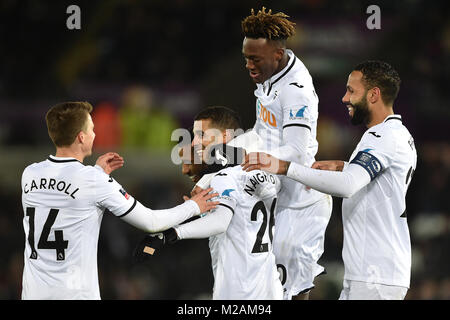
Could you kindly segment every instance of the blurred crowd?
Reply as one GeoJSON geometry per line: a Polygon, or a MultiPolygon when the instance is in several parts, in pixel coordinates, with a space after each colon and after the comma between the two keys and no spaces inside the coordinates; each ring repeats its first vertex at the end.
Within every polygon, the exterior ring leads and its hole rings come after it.
{"type": "MultiPolygon", "coordinates": [[[[78,1],[82,14],[82,30],[69,32],[65,27],[67,1],[0,1],[0,37],[8,46],[0,46],[0,58],[5,62],[0,78],[0,232],[0,299],[20,299],[24,239],[20,187],[21,173],[29,158],[43,160],[52,149],[46,130],[44,116],[50,106],[63,100],[86,100],[94,105],[93,117],[96,135],[94,157],[105,151],[118,151],[133,165],[133,181],[117,179],[142,203],[154,209],[166,208],[179,204],[192,187],[189,179],[181,174],[181,168],[168,163],[169,174],[157,167],[145,166],[153,159],[167,161],[177,141],[172,141],[171,134],[177,128],[190,128],[195,113],[208,105],[225,105],[240,112],[245,130],[253,125],[255,113],[254,87],[245,70],[241,50],[240,20],[250,12],[250,8],[259,8],[256,1],[213,3],[209,1],[102,1],[95,5],[88,1],[78,1]]],[[[413,134],[418,152],[418,164],[407,195],[407,216],[412,242],[412,277],[407,299],[450,299],[450,206],[447,198],[450,193],[450,132],[447,128],[449,123],[450,33],[449,4],[445,2],[407,1],[381,1],[382,30],[369,32],[365,26],[367,1],[339,2],[320,0],[296,1],[285,0],[269,5],[273,10],[287,12],[297,23],[297,36],[288,44],[310,69],[320,100],[318,130],[319,151],[316,160],[347,159],[364,131],[349,124],[346,108],[341,104],[348,73],[355,64],[370,58],[384,59],[398,69],[403,82],[394,110],[402,115],[405,124],[413,134]]],[[[210,299],[213,281],[207,240],[192,240],[176,243],[151,261],[137,265],[131,263],[131,253],[144,234],[105,212],[100,234],[98,260],[101,294],[103,299],[210,299]]],[[[320,261],[328,273],[317,278],[316,287],[311,293],[311,299],[337,299],[342,287],[343,267],[341,255],[342,245],[341,199],[334,198],[333,214],[326,232],[325,251],[320,261]]]]}

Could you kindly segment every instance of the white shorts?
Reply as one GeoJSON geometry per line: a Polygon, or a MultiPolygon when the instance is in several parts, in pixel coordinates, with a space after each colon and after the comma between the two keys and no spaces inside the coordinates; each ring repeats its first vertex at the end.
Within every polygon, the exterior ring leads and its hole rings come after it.
{"type": "Polygon", "coordinates": [[[343,289],[340,295],[339,300],[402,300],[405,298],[408,288],[399,286],[395,286],[372,283],[358,281],[344,280],[343,285],[343,289]]]}
{"type": "Polygon", "coordinates": [[[309,206],[300,209],[296,209],[279,207],[275,217],[275,229],[273,241],[273,250],[283,286],[285,300],[289,300],[294,296],[308,291],[314,287],[313,281],[316,276],[324,272],[324,268],[317,263],[324,250],[325,231],[331,215],[332,209],[332,196],[326,195],[318,201],[309,206]]]}

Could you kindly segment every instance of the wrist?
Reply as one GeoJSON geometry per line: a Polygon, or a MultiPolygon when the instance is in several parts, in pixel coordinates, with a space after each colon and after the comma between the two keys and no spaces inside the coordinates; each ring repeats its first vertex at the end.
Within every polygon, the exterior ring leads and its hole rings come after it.
{"type": "Polygon", "coordinates": [[[287,173],[289,169],[291,162],[289,161],[284,161],[283,164],[284,164],[283,169],[281,173],[281,174],[286,175],[287,175],[287,173]]]}

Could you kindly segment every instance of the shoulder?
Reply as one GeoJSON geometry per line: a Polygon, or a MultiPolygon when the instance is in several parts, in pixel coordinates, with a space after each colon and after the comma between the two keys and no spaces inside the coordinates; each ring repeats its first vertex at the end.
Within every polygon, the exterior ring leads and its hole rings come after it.
{"type": "Polygon", "coordinates": [[[228,167],[219,171],[214,174],[211,180],[211,185],[214,183],[227,183],[236,182],[240,177],[244,171],[243,172],[241,168],[238,164],[237,166],[229,167],[228,167]]]}
{"type": "Polygon", "coordinates": [[[395,150],[396,141],[395,136],[394,130],[384,123],[382,123],[368,129],[364,134],[362,138],[362,141],[369,144],[381,149],[388,150],[395,150]]]}
{"type": "Polygon", "coordinates": [[[33,163],[29,165],[23,170],[22,177],[24,177],[30,174],[32,174],[41,170],[45,167],[46,160],[42,161],[33,163]]]}
{"type": "Polygon", "coordinates": [[[112,182],[114,181],[111,177],[104,172],[101,168],[88,165],[84,165],[83,167],[80,167],[79,172],[81,178],[89,182],[97,184],[112,182]]]}

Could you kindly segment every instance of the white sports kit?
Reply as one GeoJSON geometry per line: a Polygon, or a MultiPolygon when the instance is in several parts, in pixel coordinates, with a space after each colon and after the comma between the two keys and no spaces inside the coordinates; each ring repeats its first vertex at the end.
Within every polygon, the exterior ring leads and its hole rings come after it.
{"type": "Polygon", "coordinates": [[[274,221],[274,214],[277,203],[277,194],[280,188],[280,182],[276,176],[260,171],[245,172],[239,165],[221,170],[211,179],[211,186],[219,196],[213,200],[221,202],[217,207],[205,216],[189,223],[180,225],[175,228],[179,239],[197,238],[208,237],[219,232],[224,232],[213,238],[215,243],[211,252],[213,267],[214,279],[213,300],[262,300],[283,299],[283,292],[279,274],[276,267],[272,246],[274,221]]]}
{"type": "Polygon", "coordinates": [[[344,286],[340,299],[403,299],[410,284],[411,260],[411,248],[409,232],[406,216],[406,193],[417,165],[417,154],[412,136],[403,123],[400,115],[390,115],[383,122],[368,129],[363,136],[350,158],[350,163],[346,163],[342,172],[314,170],[291,162],[286,176],[333,195],[344,197],[342,205],[342,214],[344,233],[344,241],[342,255],[345,267],[344,286]]]}
{"type": "Polygon", "coordinates": [[[343,258],[345,266],[345,280],[357,281],[408,288],[410,283],[411,259],[411,249],[409,231],[406,216],[406,206],[405,197],[417,163],[417,156],[413,138],[403,123],[399,115],[388,116],[382,123],[367,129],[351,157],[350,163],[359,165],[366,169],[371,178],[371,182],[351,197],[343,200],[342,209],[344,233],[343,258]]]}
{"type": "Polygon", "coordinates": [[[172,209],[158,210],[151,210],[143,206],[124,190],[121,185],[108,175],[98,166],[86,166],[74,158],[66,158],[50,156],[47,160],[29,165],[24,171],[22,177],[22,203],[24,212],[23,225],[25,233],[25,242],[22,299],[100,299],[97,265],[97,247],[100,227],[105,208],[123,220],[147,232],[156,232],[167,229],[201,212],[198,206],[192,199],[172,209]]]}
{"type": "MultiPolygon", "coordinates": [[[[293,161],[310,167],[314,162],[318,147],[316,139],[316,133],[318,114],[318,98],[315,92],[312,79],[307,69],[291,50],[286,50],[289,57],[288,65],[277,74],[261,84],[257,84],[255,92],[256,99],[256,122],[253,129],[264,140],[264,151],[282,160],[293,161]]],[[[332,207],[331,197],[312,189],[308,189],[302,184],[285,177],[280,177],[282,183],[275,220],[274,249],[277,264],[281,273],[285,299],[291,299],[291,297],[314,287],[313,281],[316,276],[323,272],[324,268],[317,263],[324,250],[324,241],[325,231],[331,215],[332,207]]]]}

